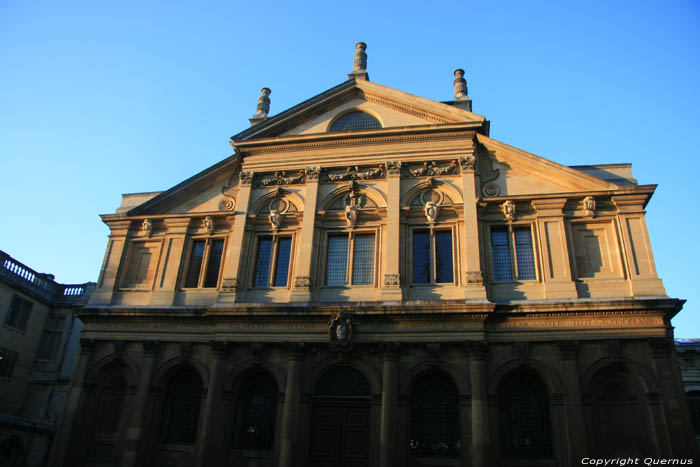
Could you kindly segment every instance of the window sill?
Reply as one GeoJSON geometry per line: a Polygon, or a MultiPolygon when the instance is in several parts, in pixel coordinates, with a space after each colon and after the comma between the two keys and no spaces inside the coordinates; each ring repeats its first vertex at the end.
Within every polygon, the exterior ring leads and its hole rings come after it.
{"type": "Polygon", "coordinates": [[[369,284],[365,285],[355,285],[333,286],[322,286],[321,289],[326,290],[346,290],[359,289],[363,288],[365,289],[372,288],[376,288],[376,285],[372,284],[369,284]]]}
{"type": "Polygon", "coordinates": [[[21,335],[24,335],[26,331],[26,327],[23,329],[16,328],[4,322],[3,327],[8,329],[11,330],[11,331],[21,335]]]}
{"type": "Polygon", "coordinates": [[[493,280],[492,279],[491,284],[496,285],[502,285],[500,284],[507,285],[529,284],[536,284],[541,282],[537,279],[533,279],[531,280],[517,280],[501,281],[497,281],[493,280]]]}
{"type": "Polygon", "coordinates": [[[203,288],[181,288],[180,291],[182,292],[195,293],[216,292],[220,290],[216,287],[205,287],[207,288],[201,287],[203,288]]]}

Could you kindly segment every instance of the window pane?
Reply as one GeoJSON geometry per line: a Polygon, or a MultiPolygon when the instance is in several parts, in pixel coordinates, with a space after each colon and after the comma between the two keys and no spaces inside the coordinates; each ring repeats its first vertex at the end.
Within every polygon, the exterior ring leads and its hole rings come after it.
{"type": "Polygon", "coordinates": [[[522,280],[536,280],[534,257],[530,227],[515,229],[515,245],[519,279],[522,280]]]}
{"type": "Polygon", "coordinates": [[[439,231],[435,233],[436,253],[436,283],[449,283],[454,282],[453,273],[452,239],[452,231],[439,231]]]}
{"type": "Polygon", "coordinates": [[[222,258],[224,240],[214,240],[211,244],[206,274],[205,278],[204,287],[216,287],[218,283],[219,272],[222,258]]]}
{"type": "Polygon", "coordinates": [[[205,246],[205,240],[194,241],[193,245],[185,283],[185,287],[198,287],[198,281],[204,254],[205,246]]]}
{"type": "Polygon", "coordinates": [[[254,280],[254,287],[267,287],[268,281],[271,256],[272,239],[268,237],[262,237],[259,239],[254,280]]]}
{"type": "Polygon", "coordinates": [[[369,285],[374,283],[374,259],[375,237],[372,233],[368,235],[357,235],[354,239],[353,272],[352,283],[355,285],[369,285]]]}
{"type": "Polygon", "coordinates": [[[373,116],[365,112],[356,111],[347,114],[338,119],[332,126],[331,130],[332,132],[347,131],[352,131],[370,129],[376,129],[381,128],[380,122],[373,116]]]}
{"type": "Polygon", "coordinates": [[[424,283],[430,283],[430,259],[431,255],[430,248],[430,238],[429,231],[425,230],[413,230],[413,283],[419,284],[424,283]]]}
{"type": "Polygon", "coordinates": [[[289,267],[291,244],[291,238],[280,238],[278,242],[278,247],[275,270],[274,282],[274,286],[278,286],[283,287],[287,285],[289,267]]]}
{"type": "Polygon", "coordinates": [[[508,281],[513,280],[512,274],[510,253],[508,237],[508,231],[504,229],[495,229],[491,231],[491,240],[493,260],[494,278],[495,281],[508,281]]]}
{"type": "Polygon", "coordinates": [[[328,241],[327,269],[326,280],[326,286],[342,286],[346,284],[348,238],[348,236],[329,236],[328,241]]]}

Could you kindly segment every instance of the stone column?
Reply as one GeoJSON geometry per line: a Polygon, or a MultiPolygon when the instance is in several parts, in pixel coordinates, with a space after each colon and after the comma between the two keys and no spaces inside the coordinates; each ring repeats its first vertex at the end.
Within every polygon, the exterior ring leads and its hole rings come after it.
{"type": "Polygon", "coordinates": [[[297,448],[299,417],[303,355],[303,343],[288,343],[289,352],[283,416],[282,420],[281,443],[279,467],[292,467],[299,454],[295,455],[295,448],[297,448]]]}
{"type": "Polygon", "coordinates": [[[158,341],[142,341],[143,353],[143,357],[136,389],[128,409],[126,432],[121,462],[121,467],[132,467],[137,465],[137,458],[139,451],[139,444],[141,437],[143,422],[143,418],[150,385],[153,363],[157,351],[158,345],[158,341]]]}
{"type": "Polygon", "coordinates": [[[472,142],[465,155],[459,158],[462,177],[462,187],[464,206],[464,236],[462,240],[464,253],[462,266],[466,276],[459,282],[465,284],[465,298],[472,299],[486,298],[486,293],[481,266],[481,257],[478,219],[476,201],[478,197],[475,175],[475,169],[477,158],[475,151],[475,142],[472,142]]]}
{"type": "Polygon", "coordinates": [[[541,260],[544,285],[545,298],[549,299],[568,298],[576,298],[578,295],[575,284],[572,279],[563,209],[567,201],[566,197],[565,198],[549,199],[533,200],[532,204],[537,212],[537,236],[532,242],[539,242],[539,250],[541,254],[541,260]]]}
{"type": "Polygon", "coordinates": [[[239,176],[240,180],[235,210],[235,214],[228,219],[232,224],[232,230],[229,239],[227,252],[225,258],[225,262],[221,289],[216,303],[233,303],[237,301],[239,293],[243,285],[238,275],[240,269],[241,259],[244,254],[243,250],[245,238],[245,233],[246,221],[251,193],[251,186],[254,174],[252,171],[241,171],[239,176]]]}
{"type": "Polygon", "coordinates": [[[473,463],[474,467],[488,467],[489,434],[488,413],[488,400],[486,374],[486,362],[487,346],[486,342],[469,342],[467,348],[470,360],[470,379],[472,398],[471,397],[472,423],[472,441],[473,463]]]}
{"type": "Polygon", "coordinates": [[[315,220],[317,205],[319,176],[321,171],[320,167],[308,167],[305,169],[306,177],[306,187],[304,211],[302,221],[301,238],[299,243],[299,252],[296,256],[297,260],[295,269],[293,287],[290,297],[290,301],[297,301],[306,302],[311,300],[311,268],[313,253],[315,226],[315,220]]]}
{"type": "Polygon", "coordinates": [[[400,230],[400,210],[401,188],[401,161],[386,161],[387,179],[387,216],[386,239],[383,250],[384,277],[382,282],[381,299],[387,301],[400,301],[402,298],[402,293],[400,277],[400,257],[401,253],[400,230]]]}
{"type": "Polygon", "coordinates": [[[399,345],[394,343],[381,344],[383,361],[382,378],[381,422],[380,433],[380,467],[388,467],[396,465],[396,451],[395,444],[397,424],[398,369],[398,355],[399,345]]]}
{"type": "Polygon", "coordinates": [[[558,343],[559,349],[561,370],[565,393],[564,398],[567,427],[567,444],[569,451],[569,463],[563,465],[574,465],[588,453],[586,438],[586,430],[583,413],[581,392],[577,361],[578,341],[563,341],[558,343]]]}
{"type": "Polygon", "coordinates": [[[65,461],[69,445],[73,436],[75,421],[79,405],[87,371],[95,345],[95,340],[89,339],[81,338],[80,343],[81,348],[80,357],[74,373],[64,407],[64,414],[54,442],[49,462],[49,467],[62,467],[65,461]]]}
{"type": "Polygon", "coordinates": [[[218,419],[218,415],[217,406],[222,393],[221,382],[222,371],[227,351],[227,343],[213,340],[210,344],[212,349],[213,358],[210,376],[204,408],[202,423],[202,427],[200,431],[197,454],[198,460],[197,465],[201,467],[220,465],[220,459],[217,459],[218,447],[217,441],[220,428],[217,423],[218,419]]]}

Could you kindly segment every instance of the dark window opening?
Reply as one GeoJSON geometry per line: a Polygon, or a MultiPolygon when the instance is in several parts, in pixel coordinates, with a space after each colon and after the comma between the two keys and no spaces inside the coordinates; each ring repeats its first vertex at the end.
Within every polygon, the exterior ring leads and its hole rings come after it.
{"type": "Polygon", "coordinates": [[[182,444],[194,444],[196,435],[199,415],[200,402],[202,394],[202,385],[200,377],[194,371],[188,369],[179,373],[170,381],[166,393],[161,431],[161,440],[167,443],[182,444]]]}
{"type": "Polygon", "coordinates": [[[234,435],[234,448],[239,449],[257,449],[268,450],[273,449],[277,402],[277,386],[270,376],[263,374],[257,374],[249,377],[241,386],[236,405],[234,435]]]}
{"type": "Polygon", "coordinates": [[[21,331],[25,331],[29,318],[32,306],[32,302],[15,295],[13,295],[11,303],[7,313],[5,323],[6,325],[21,331]]]}
{"type": "Polygon", "coordinates": [[[223,255],[224,243],[224,239],[208,239],[204,240],[193,240],[184,283],[184,288],[195,288],[199,287],[210,288],[216,288],[218,284],[223,255]]]}
{"type": "Polygon", "coordinates": [[[438,374],[431,374],[420,379],[413,388],[411,399],[410,451],[412,455],[423,456],[433,456],[458,457],[461,448],[459,424],[458,395],[456,387],[448,377],[438,374]]]}
{"type": "Polygon", "coordinates": [[[413,230],[412,238],[413,242],[413,266],[413,283],[418,284],[441,283],[454,283],[454,277],[452,234],[452,230],[438,230],[434,231],[421,229],[419,230],[413,230]]]}

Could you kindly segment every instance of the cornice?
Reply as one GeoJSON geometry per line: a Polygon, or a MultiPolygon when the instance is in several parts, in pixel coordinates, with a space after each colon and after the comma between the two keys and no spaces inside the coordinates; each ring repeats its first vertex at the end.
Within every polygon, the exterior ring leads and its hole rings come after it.
{"type": "Polygon", "coordinates": [[[484,203],[491,204],[500,204],[508,200],[535,202],[539,200],[552,200],[561,198],[572,199],[582,199],[588,196],[614,196],[623,199],[637,197],[633,202],[637,202],[637,200],[645,200],[645,204],[647,203],[655,191],[657,185],[639,185],[635,186],[626,186],[619,189],[609,190],[581,191],[567,192],[543,193],[534,193],[511,195],[488,197],[480,197],[478,200],[484,203]]]}

